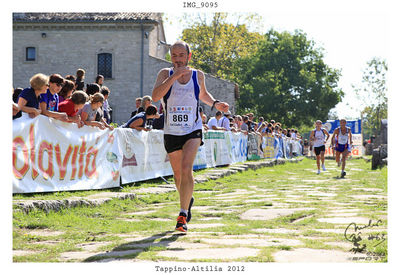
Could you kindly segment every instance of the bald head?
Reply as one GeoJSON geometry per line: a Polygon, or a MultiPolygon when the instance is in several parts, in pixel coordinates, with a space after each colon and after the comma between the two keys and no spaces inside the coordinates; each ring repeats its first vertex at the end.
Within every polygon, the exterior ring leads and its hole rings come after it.
{"type": "Polygon", "coordinates": [[[176,41],[172,46],[171,44],[170,50],[172,53],[173,48],[178,47],[182,47],[186,49],[187,54],[191,53],[190,52],[190,48],[189,46],[186,42],[179,40],[181,41],[176,41]]]}

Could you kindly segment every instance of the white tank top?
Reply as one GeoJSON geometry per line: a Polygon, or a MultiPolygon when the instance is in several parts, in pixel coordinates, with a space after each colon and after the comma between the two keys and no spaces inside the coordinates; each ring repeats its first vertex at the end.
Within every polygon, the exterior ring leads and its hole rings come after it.
{"type": "Polygon", "coordinates": [[[345,134],[342,134],[342,132],[339,126],[338,131],[339,131],[338,138],[338,143],[343,145],[348,143],[349,135],[348,136],[349,131],[347,130],[350,128],[346,127],[346,129],[345,134]]]}
{"type": "MultiPolygon", "coordinates": [[[[192,132],[202,129],[202,121],[199,110],[199,97],[200,89],[197,77],[197,71],[192,69],[192,75],[190,79],[186,84],[182,84],[177,81],[174,82],[167,94],[163,97],[162,102],[165,114],[164,119],[164,134],[176,135],[180,136],[192,133],[192,132]]],[[[170,69],[169,75],[173,75],[173,70],[170,69]]]]}
{"type": "Polygon", "coordinates": [[[316,130],[315,128],[314,136],[315,140],[314,138],[314,147],[320,147],[324,145],[325,137],[324,132],[323,134],[323,130],[316,130]]]}

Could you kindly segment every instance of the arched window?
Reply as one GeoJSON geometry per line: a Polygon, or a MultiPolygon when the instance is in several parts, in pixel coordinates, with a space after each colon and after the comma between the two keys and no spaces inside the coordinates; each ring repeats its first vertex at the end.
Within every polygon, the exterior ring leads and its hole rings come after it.
{"type": "Polygon", "coordinates": [[[112,78],[112,54],[108,53],[101,53],[99,54],[98,55],[98,75],[103,75],[105,79],[106,78],[112,78]]]}

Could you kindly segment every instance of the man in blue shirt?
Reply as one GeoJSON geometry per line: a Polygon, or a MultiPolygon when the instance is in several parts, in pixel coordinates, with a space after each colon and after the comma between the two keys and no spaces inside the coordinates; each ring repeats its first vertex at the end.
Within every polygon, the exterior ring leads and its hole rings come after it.
{"type": "Polygon", "coordinates": [[[58,94],[63,86],[64,80],[61,75],[57,74],[52,74],[49,78],[49,87],[46,93],[40,96],[40,108],[43,115],[64,121],[68,121],[68,117],[66,113],[58,113],[58,107],[59,99],[58,94]]]}

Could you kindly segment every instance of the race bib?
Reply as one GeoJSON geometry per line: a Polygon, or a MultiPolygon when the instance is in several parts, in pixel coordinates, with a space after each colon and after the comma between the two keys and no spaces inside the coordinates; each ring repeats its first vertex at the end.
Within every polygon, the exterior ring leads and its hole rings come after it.
{"type": "Polygon", "coordinates": [[[194,119],[193,118],[193,108],[190,106],[171,106],[173,107],[169,107],[168,120],[168,126],[171,128],[192,128],[194,119]]]}

